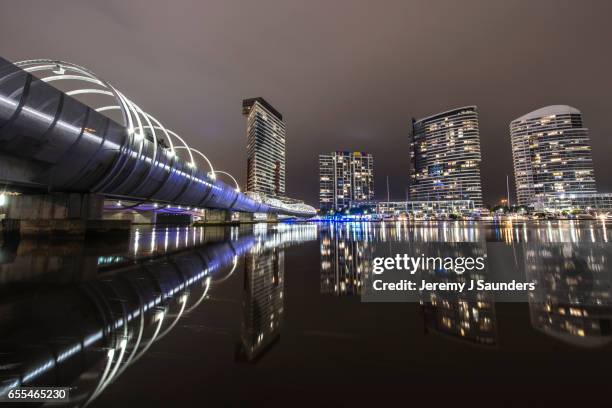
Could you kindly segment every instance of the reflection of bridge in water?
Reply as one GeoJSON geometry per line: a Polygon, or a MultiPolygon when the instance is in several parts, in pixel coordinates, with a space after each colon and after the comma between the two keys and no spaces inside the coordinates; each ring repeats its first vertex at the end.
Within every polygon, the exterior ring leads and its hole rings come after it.
{"type": "Polygon", "coordinates": [[[114,87],[85,68],[70,63],[48,60],[24,61],[16,64],[0,59],[0,182],[28,194],[29,196],[12,198],[14,205],[9,204],[8,218],[22,221],[43,220],[73,219],[96,220],[102,218],[103,198],[130,200],[132,209],[142,207],[154,212],[185,212],[199,215],[206,208],[246,214],[263,213],[301,217],[311,217],[316,213],[312,207],[293,201],[242,193],[234,178],[224,171],[215,170],[207,156],[187,144],[183,138],[146,112],[114,87]],[[51,85],[76,84],[64,93],[51,85]],[[227,185],[219,177],[225,177],[235,185],[227,185]],[[198,161],[205,165],[199,168],[198,161]]]}
{"type": "MultiPolygon", "coordinates": [[[[0,306],[10,308],[11,312],[0,324],[0,330],[3,334],[0,355],[0,395],[23,385],[78,384],[78,395],[71,396],[72,403],[84,404],[96,398],[132,364],[140,359],[154,343],[167,335],[181,318],[205,302],[210,291],[234,274],[240,256],[247,255],[247,260],[268,259],[269,253],[281,258],[283,247],[316,238],[316,227],[312,225],[278,226],[258,229],[254,233],[245,228],[212,228],[212,232],[194,228],[135,233],[131,239],[129,251],[117,252],[117,246],[110,245],[102,248],[102,253],[81,248],[73,242],[55,245],[56,249],[64,249],[57,259],[64,259],[75,253],[97,262],[78,262],[81,266],[87,264],[94,270],[79,276],[70,276],[76,283],[56,285],[56,289],[37,291],[38,286],[20,292],[19,270],[24,270],[17,256],[2,256],[7,261],[0,270],[7,293],[0,306]],[[166,233],[178,234],[172,242],[172,249],[166,245],[166,233]],[[44,310],[54,310],[52,316],[44,310]]],[[[277,315],[282,312],[282,265],[270,276],[246,268],[245,281],[259,280],[256,293],[244,293],[245,326],[243,338],[255,346],[271,333],[262,324],[268,325],[271,318],[278,326],[282,321],[277,315]],[[280,287],[280,300],[263,309],[268,293],[280,287]],[[262,310],[254,321],[247,310],[262,310]]],[[[36,244],[23,240],[27,256],[40,253],[36,244]]],[[[27,277],[30,283],[51,281],[43,275],[27,277]]],[[[63,271],[69,274],[77,271],[69,268],[63,271]]],[[[46,270],[55,277],[58,270],[46,270]]],[[[254,346],[249,353],[260,353],[254,346]]]]}
{"type": "MultiPolygon", "coordinates": [[[[505,327],[509,319],[524,322],[520,336],[546,335],[549,343],[535,342],[534,347],[550,347],[551,340],[578,347],[601,347],[610,343],[611,331],[609,245],[603,241],[603,234],[595,235],[597,242],[553,242],[561,237],[575,236],[590,240],[590,226],[584,223],[575,234],[565,234],[571,228],[568,223],[558,235],[528,233],[529,242],[509,242],[504,236],[486,228],[479,231],[451,231],[454,227],[354,224],[319,226],[315,224],[258,224],[228,228],[178,228],[134,229],[129,241],[94,243],[67,241],[22,241],[17,245],[6,245],[0,253],[0,310],[8,311],[0,321],[0,389],[4,392],[20,385],[77,385],[72,395],[82,405],[98,396],[160,339],[165,337],[193,310],[209,310],[208,296],[222,290],[222,284],[240,275],[239,258],[245,259],[242,286],[242,323],[236,351],[236,360],[257,363],[270,349],[277,350],[282,328],[285,323],[286,280],[289,253],[286,248],[319,238],[319,251],[314,250],[312,260],[321,260],[320,289],[326,299],[316,298],[314,302],[343,302],[348,299],[326,296],[359,294],[372,257],[389,250],[389,245],[402,244],[434,251],[447,243],[438,237],[486,237],[486,240],[451,242],[451,247],[479,255],[486,250],[490,255],[497,246],[504,247],[500,262],[517,268],[539,282],[538,291],[519,308],[520,316],[508,312],[508,305],[495,304],[490,293],[479,292],[476,299],[432,292],[414,304],[423,323],[423,332],[432,345],[443,343],[509,350],[524,347],[524,338],[512,345],[512,334],[505,327]]],[[[407,305],[398,305],[392,313],[404,313],[407,305]]],[[[442,275],[434,278],[452,281],[452,276],[442,275]]]]}

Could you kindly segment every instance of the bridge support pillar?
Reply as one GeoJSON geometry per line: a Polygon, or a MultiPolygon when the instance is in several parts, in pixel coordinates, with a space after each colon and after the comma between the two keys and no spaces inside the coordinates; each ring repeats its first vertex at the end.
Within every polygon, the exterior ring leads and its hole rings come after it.
{"type": "Polygon", "coordinates": [[[22,195],[11,197],[5,219],[2,221],[5,233],[19,233],[25,236],[51,234],[84,235],[89,232],[98,233],[106,232],[129,231],[131,223],[129,220],[104,220],[102,214],[104,199],[101,195],[90,194],[68,193],[53,193],[44,194],[22,195]]]}
{"type": "Polygon", "coordinates": [[[131,222],[133,224],[156,224],[158,220],[157,219],[158,214],[152,211],[146,211],[124,210],[119,209],[117,210],[105,211],[103,215],[103,220],[122,220],[131,222]]]}
{"type": "Polygon", "coordinates": [[[237,212],[236,215],[237,213],[238,222],[243,223],[252,223],[254,220],[254,214],[250,213],[242,212],[237,212]]]}
{"type": "Polygon", "coordinates": [[[278,214],[267,213],[267,222],[278,222],[278,214]]]}
{"type": "Polygon", "coordinates": [[[203,220],[204,224],[221,224],[230,223],[232,220],[232,213],[226,210],[210,209],[206,209],[204,213],[203,220]]]}
{"type": "Polygon", "coordinates": [[[226,210],[206,209],[203,215],[200,220],[195,224],[208,224],[212,225],[227,224],[253,223],[254,217],[252,213],[240,212],[234,212],[226,210]]]}

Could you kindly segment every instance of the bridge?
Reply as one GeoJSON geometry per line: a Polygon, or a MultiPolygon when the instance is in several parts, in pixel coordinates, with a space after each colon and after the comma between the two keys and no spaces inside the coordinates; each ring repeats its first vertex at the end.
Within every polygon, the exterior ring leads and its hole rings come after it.
{"type": "Polygon", "coordinates": [[[58,208],[62,214],[60,218],[93,221],[102,219],[105,205],[112,198],[120,208],[128,201],[127,208],[169,213],[202,213],[206,210],[220,210],[227,214],[250,214],[259,213],[304,218],[315,216],[315,209],[303,203],[241,192],[237,182],[229,173],[214,169],[210,160],[204,153],[188,145],[180,135],[166,127],[155,117],[147,113],[115,87],[85,68],[68,62],[49,60],[31,60],[13,63],[0,58],[0,183],[6,188],[18,189],[24,193],[13,200],[18,202],[9,206],[7,219],[20,221],[36,219],[39,225],[43,221],[57,226],[58,208]],[[61,90],[52,85],[78,84],[69,89],[61,90]],[[81,99],[96,101],[95,107],[90,106],[81,99]],[[220,177],[232,180],[234,185],[226,184],[220,177]]]}

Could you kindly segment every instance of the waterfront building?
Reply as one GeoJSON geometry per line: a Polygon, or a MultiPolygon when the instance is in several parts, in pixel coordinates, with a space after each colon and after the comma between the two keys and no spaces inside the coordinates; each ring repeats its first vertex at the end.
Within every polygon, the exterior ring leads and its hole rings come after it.
{"type": "Polygon", "coordinates": [[[320,205],[321,211],[326,212],[333,210],[339,211],[360,205],[361,203],[370,202],[374,199],[374,171],[373,156],[365,152],[336,151],[329,154],[320,154],[319,159],[320,205]]]}
{"type": "Polygon", "coordinates": [[[541,108],[521,116],[510,123],[510,130],[517,199],[519,205],[538,207],[544,206],[548,200],[572,195],[596,193],[596,187],[588,133],[588,129],[584,127],[581,112],[575,108],[565,105],[555,105],[541,108]]]}
{"type": "Polygon", "coordinates": [[[411,200],[418,201],[451,200],[472,200],[478,208],[483,206],[480,168],[481,158],[479,126],[477,110],[476,106],[467,106],[432,115],[418,120],[413,120],[410,138],[410,184],[409,191],[411,200]]]}
{"type": "Polygon", "coordinates": [[[612,212],[612,193],[570,194],[561,193],[563,194],[551,195],[547,196],[544,206],[546,210],[555,212],[564,211],[583,211],[606,212],[612,212]]]}
{"type": "Polygon", "coordinates": [[[283,197],[285,193],[286,145],[285,146],[286,130],[282,114],[262,97],[243,100],[243,113],[247,118],[247,191],[275,197],[283,197]]]}
{"type": "Polygon", "coordinates": [[[467,215],[475,212],[475,205],[473,200],[437,200],[433,201],[404,201],[378,202],[376,208],[376,213],[382,215],[391,215],[395,216],[405,214],[414,216],[424,214],[438,215],[447,214],[458,214],[467,215]]]}

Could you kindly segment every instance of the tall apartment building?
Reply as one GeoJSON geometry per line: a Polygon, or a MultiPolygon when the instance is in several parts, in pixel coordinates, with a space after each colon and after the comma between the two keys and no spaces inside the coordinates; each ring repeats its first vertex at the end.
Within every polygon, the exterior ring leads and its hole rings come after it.
{"type": "Polygon", "coordinates": [[[588,133],[588,129],[583,126],[581,111],[567,105],[555,105],[541,108],[521,116],[510,123],[510,131],[517,198],[519,205],[534,205],[560,195],[591,194],[596,192],[595,178],[588,133]]]}
{"type": "Polygon", "coordinates": [[[411,176],[409,191],[411,200],[420,201],[447,200],[472,200],[477,208],[482,206],[482,193],[480,167],[481,157],[478,116],[476,106],[467,106],[432,115],[418,120],[413,120],[410,138],[410,158],[411,176]]]}
{"type": "Polygon", "coordinates": [[[337,151],[329,154],[320,154],[319,159],[320,199],[320,209],[324,211],[346,209],[363,202],[374,200],[374,171],[373,158],[371,154],[362,152],[337,151]]]}
{"type": "Polygon", "coordinates": [[[247,118],[247,192],[263,193],[268,196],[283,197],[285,193],[285,174],[286,164],[285,160],[286,154],[285,141],[286,131],[282,114],[263,98],[259,97],[243,100],[243,113],[247,118]]]}

